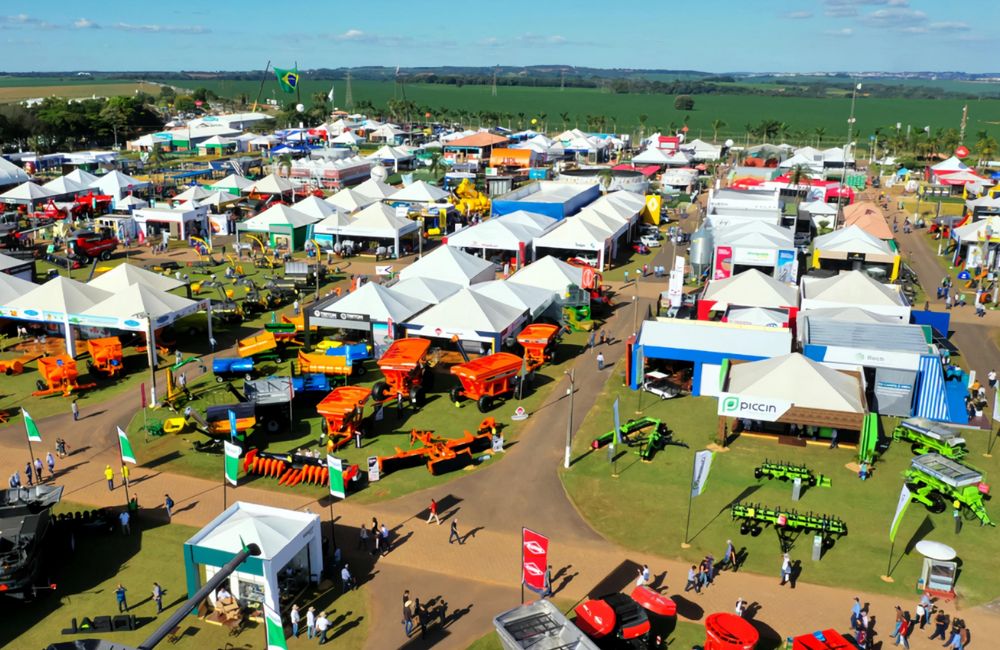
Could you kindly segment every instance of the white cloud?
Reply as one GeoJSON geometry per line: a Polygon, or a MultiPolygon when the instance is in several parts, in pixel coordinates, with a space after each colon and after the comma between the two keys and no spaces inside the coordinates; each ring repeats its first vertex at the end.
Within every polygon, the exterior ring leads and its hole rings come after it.
{"type": "Polygon", "coordinates": [[[184,25],[180,26],[174,25],[146,24],[133,24],[121,22],[113,24],[112,28],[121,31],[151,33],[195,34],[201,34],[208,33],[210,29],[197,25],[184,25]]]}
{"type": "Polygon", "coordinates": [[[789,19],[797,20],[800,19],[807,19],[813,17],[813,12],[809,11],[793,11],[784,14],[783,17],[789,19]]]}
{"type": "Polygon", "coordinates": [[[76,29],[99,29],[100,25],[86,18],[80,18],[73,22],[73,27],[76,29]]]}
{"type": "Polygon", "coordinates": [[[845,28],[827,30],[824,32],[826,35],[833,36],[848,37],[854,35],[854,29],[847,27],[843,27],[845,28]]]}
{"type": "Polygon", "coordinates": [[[338,40],[365,40],[371,38],[373,38],[361,30],[355,29],[350,29],[345,32],[335,37],[338,40]]]}
{"type": "Polygon", "coordinates": [[[569,45],[582,45],[595,46],[599,44],[591,42],[572,40],[560,34],[544,35],[529,33],[504,38],[490,37],[478,41],[479,45],[490,47],[503,47],[511,45],[515,45],[533,47],[553,47],[569,45]]]}
{"type": "Polygon", "coordinates": [[[868,25],[881,28],[900,29],[911,26],[917,26],[923,23],[927,20],[927,14],[922,11],[910,9],[905,7],[889,7],[891,8],[879,9],[861,17],[861,21],[868,25]]]}
{"type": "Polygon", "coordinates": [[[42,29],[53,29],[59,26],[23,13],[14,15],[0,16],[0,28],[27,27],[34,27],[42,29]]]}

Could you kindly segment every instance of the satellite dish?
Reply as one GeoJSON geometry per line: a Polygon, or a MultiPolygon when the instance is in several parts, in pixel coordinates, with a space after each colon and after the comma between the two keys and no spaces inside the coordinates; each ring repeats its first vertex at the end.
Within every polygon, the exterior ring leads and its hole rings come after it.
{"type": "Polygon", "coordinates": [[[947,561],[953,560],[957,555],[956,551],[951,547],[943,543],[930,540],[922,540],[916,544],[915,548],[923,556],[932,560],[947,561]]]}
{"type": "Polygon", "coordinates": [[[373,180],[380,181],[384,182],[388,176],[388,172],[384,166],[380,165],[375,165],[371,170],[370,175],[373,180]]]}
{"type": "Polygon", "coordinates": [[[304,104],[300,103],[296,105],[296,111],[300,113],[304,112],[305,108],[304,104]]]}
{"type": "Polygon", "coordinates": [[[727,139],[724,144],[727,148],[731,148],[734,144],[734,141],[731,139],[727,139]]]}

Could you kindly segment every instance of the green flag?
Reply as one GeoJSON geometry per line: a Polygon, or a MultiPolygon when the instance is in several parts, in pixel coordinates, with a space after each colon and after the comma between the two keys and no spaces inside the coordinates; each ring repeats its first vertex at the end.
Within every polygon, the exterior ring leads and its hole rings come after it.
{"type": "Polygon", "coordinates": [[[297,69],[285,69],[275,68],[274,70],[281,90],[286,93],[294,93],[297,88],[299,80],[299,75],[297,69]]]}
{"type": "Polygon", "coordinates": [[[330,494],[341,499],[345,498],[346,494],[343,476],[343,465],[341,460],[329,454],[327,456],[327,466],[330,478],[329,483],[330,494]]]}
{"type": "Polygon", "coordinates": [[[237,486],[239,467],[239,459],[242,451],[241,447],[228,441],[224,441],[225,457],[225,479],[233,486],[237,486]]]}
{"type": "Polygon", "coordinates": [[[117,430],[122,461],[134,464],[137,464],[134,453],[126,433],[118,426],[117,430]]]}
{"type": "Polygon", "coordinates": [[[35,422],[28,413],[27,411],[22,408],[22,413],[24,418],[27,436],[29,442],[43,442],[35,422]]]}
{"type": "Polygon", "coordinates": [[[911,492],[905,484],[902,487],[897,506],[892,522],[890,526],[889,535],[890,541],[894,543],[894,540],[901,522],[911,500],[911,492]]]}
{"type": "Polygon", "coordinates": [[[279,614],[265,604],[264,606],[267,644],[267,650],[287,650],[287,644],[281,619],[279,614]]]}

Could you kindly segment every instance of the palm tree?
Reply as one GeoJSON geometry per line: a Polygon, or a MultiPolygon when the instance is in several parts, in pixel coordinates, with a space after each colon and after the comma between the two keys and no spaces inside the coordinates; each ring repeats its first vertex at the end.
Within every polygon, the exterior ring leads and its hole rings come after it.
{"type": "Polygon", "coordinates": [[[818,149],[821,145],[822,140],[825,135],[826,131],[825,127],[817,127],[812,131],[816,137],[816,146],[818,149]]]}
{"type": "Polygon", "coordinates": [[[570,120],[570,114],[567,112],[563,112],[558,114],[562,122],[562,127],[564,131],[566,130],[568,121],[570,120]]]}
{"type": "Polygon", "coordinates": [[[518,118],[518,128],[523,130],[524,126],[524,122],[526,115],[524,112],[518,112],[516,114],[518,118]]]}
{"type": "Polygon", "coordinates": [[[649,116],[643,113],[638,115],[638,119],[640,127],[640,140],[644,140],[645,130],[645,126],[649,116]]]}
{"type": "Polygon", "coordinates": [[[728,124],[725,121],[720,119],[714,119],[711,124],[713,132],[713,143],[716,143],[718,138],[718,132],[728,124]]]}
{"type": "Polygon", "coordinates": [[[438,152],[433,152],[430,157],[430,163],[428,167],[430,174],[435,177],[438,177],[443,170],[444,166],[442,154],[438,152]]]}
{"type": "Polygon", "coordinates": [[[547,117],[547,113],[543,112],[540,112],[537,119],[542,133],[546,132],[546,128],[545,121],[547,117]]]}
{"type": "Polygon", "coordinates": [[[282,171],[284,170],[284,176],[290,176],[290,172],[292,165],[292,156],[286,153],[279,156],[276,163],[277,169],[280,176],[282,171]]]}

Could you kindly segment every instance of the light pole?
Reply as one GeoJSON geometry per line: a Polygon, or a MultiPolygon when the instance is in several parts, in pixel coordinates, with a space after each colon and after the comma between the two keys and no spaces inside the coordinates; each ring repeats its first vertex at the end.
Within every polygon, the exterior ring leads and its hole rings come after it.
{"type": "Polygon", "coordinates": [[[564,469],[570,469],[573,423],[573,406],[575,387],[575,370],[564,371],[564,374],[568,375],[570,380],[570,386],[568,390],[569,402],[569,408],[567,418],[566,442],[564,462],[564,469]]]}
{"type": "Polygon", "coordinates": [[[857,91],[861,90],[863,84],[857,83],[852,90],[852,94],[850,114],[848,121],[848,132],[847,141],[844,147],[844,156],[840,191],[838,193],[838,204],[837,225],[839,226],[843,219],[843,195],[846,187],[847,167],[852,143],[853,129],[855,122],[855,110],[857,91]]]}

